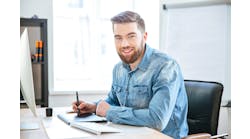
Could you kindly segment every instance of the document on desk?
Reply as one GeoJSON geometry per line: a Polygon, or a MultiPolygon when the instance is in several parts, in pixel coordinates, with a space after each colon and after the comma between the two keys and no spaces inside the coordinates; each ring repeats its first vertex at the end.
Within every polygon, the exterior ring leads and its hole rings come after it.
{"type": "Polygon", "coordinates": [[[89,114],[84,116],[78,117],[76,113],[62,113],[64,114],[59,114],[56,116],[67,124],[69,125],[73,122],[98,122],[107,121],[105,117],[101,117],[94,114],[89,114]]]}
{"type": "Polygon", "coordinates": [[[87,132],[83,132],[80,130],[72,127],[68,125],[63,122],[58,118],[52,118],[54,119],[48,118],[44,118],[43,121],[46,132],[49,138],[50,139],[66,139],[81,138],[94,136],[92,134],[87,132]]]}
{"type": "Polygon", "coordinates": [[[64,114],[58,114],[57,117],[72,127],[80,129],[94,134],[99,135],[103,133],[111,133],[122,132],[122,130],[108,126],[109,125],[105,125],[98,123],[94,123],[96,122],[107,121],[105,117],[101,117],[94,114],[89,114],[84,116],[78,117],[76,113],[66,113],[64,114]]]}

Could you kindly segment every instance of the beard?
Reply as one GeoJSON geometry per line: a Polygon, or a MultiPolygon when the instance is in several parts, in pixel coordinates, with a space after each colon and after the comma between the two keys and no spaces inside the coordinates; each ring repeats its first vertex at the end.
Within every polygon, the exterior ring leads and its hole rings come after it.
{"type": "Polygon", "coordinates": [[[132,51],[134,52],[130,55],[124,56],[126,55],[121,55],[123,54],[118,52],[118,54],[120,58],[123,62],[127,64],[131,64],[135,62],[143,53],[143,49],[144,51],[143,47],[144,47],[142,42],[141,40],[140,46],[138,50],[134,50],[136,49],[130,47],[130,46],[123,48],[122,48],[118,51],[122,51],[124,49],[133,49],[132,51]]]}

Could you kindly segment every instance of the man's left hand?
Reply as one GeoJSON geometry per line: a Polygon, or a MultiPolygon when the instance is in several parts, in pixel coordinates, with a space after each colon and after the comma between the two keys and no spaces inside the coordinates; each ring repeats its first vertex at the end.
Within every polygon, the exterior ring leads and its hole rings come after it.
{"type": "Polygon", "coordinates": [[[110,105],[105,101],[103,100],[99,102],[96,109],[96,115],[98,115],[104,117],[106,116],[106,113],[110,107],[110,105]]]}

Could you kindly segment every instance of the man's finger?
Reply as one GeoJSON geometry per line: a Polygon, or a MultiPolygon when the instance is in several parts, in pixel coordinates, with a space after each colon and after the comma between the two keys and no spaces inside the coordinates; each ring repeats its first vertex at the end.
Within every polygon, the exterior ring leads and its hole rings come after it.
{"type": "Polygon", "coordinates": [[[81,105],[78,106],[79,109],[83,109],[87,107],[87,103],[83,102],[79,104],[81,105]]]}

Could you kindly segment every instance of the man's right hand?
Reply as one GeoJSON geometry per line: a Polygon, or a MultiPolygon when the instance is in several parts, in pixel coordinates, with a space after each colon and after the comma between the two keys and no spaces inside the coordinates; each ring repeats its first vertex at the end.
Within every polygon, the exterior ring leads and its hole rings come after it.
{"type": "Polygon", "coordinates": [[[79,105],[77,108],[77,102],[76,101],[72,103],[72,110],[73,108],[74,112],[77,112],[79,107],[80,111],[80,116],[82,114],[91,113],[95,113],[96,111],[96,105],[91,103],[88,103],[83,101],[79,101],[79,105]]]}

